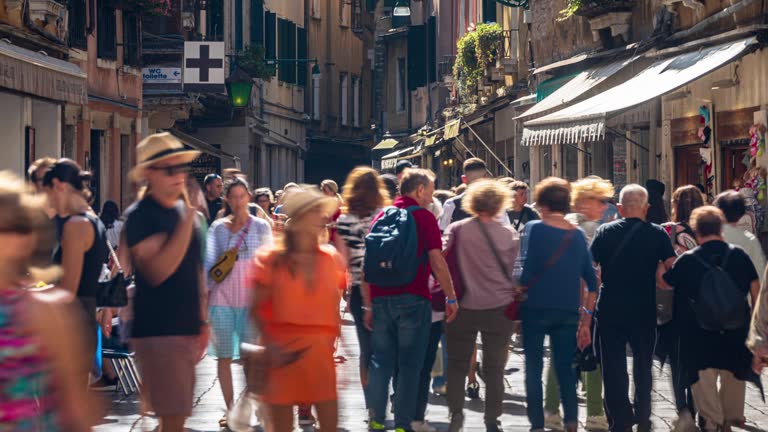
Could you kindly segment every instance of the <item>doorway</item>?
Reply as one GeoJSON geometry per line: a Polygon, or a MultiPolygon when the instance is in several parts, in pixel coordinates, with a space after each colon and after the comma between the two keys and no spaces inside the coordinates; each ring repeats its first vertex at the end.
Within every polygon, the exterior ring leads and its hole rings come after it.
{"type": "Polygon", "coordinates": [[[687,185],[705,184],[704,174],[703,170],[704,166],[699,151],[701,145],[696,144],[692,145],[679,146],[674,148],[675,164],[675,188],[687,185]]]}
{"type": "Polygon", "coordinates": [[[722,190],[729,190],[734,188],[733,183],[734,179],[742,179],[748,169],[749,159],[749,147],[748,143],[740,143],[733,145],[725,145],[721,143],[722,149],[723,172],[722,181],[722,190]]]}

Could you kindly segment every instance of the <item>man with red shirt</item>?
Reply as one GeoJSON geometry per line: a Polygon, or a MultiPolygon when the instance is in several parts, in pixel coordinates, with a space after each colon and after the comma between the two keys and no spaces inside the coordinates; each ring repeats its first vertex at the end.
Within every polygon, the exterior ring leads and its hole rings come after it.
{"type": "Polygon", "coordinates": [[[432,203],[434,188],[434,176],[430,171],[421,169],[407,169],[400,183],[401,197],[394,201],[394,206],[403,209],[413,206],[422,207],[412,212],[417,228],[419,256],[427,256],[413,281],[403,287],[380,287],[373,285],[363,289],[365,318],[372,331],[372,363],[368,381],[372,415],[369,425],[370,430],[384,430],[389,386],[394,371],[397,367],[397,389],[394,402],[396,432],[409,432],[416,413],[419,376],[423,364],[431,326],[431,296],[428,284],[429,275],[433,273],[446,294],[446,321],[451,322],[455,317],[458,307],[449,271],[442,254],[442,237],[436,218],[425,208],[432,203]]]}

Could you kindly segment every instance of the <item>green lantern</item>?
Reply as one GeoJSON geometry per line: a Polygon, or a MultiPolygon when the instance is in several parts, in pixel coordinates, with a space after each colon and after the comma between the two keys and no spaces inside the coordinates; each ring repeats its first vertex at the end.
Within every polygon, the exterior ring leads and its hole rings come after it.
{"type": "Polygon", "coordinates": [[[251,75],[238,66],[234,66],[232,73],[226,82],[226,86],[231,105],[235,108],[243,108],[249,105],[250,98],[252,89],[254,84],[251,75]]]}

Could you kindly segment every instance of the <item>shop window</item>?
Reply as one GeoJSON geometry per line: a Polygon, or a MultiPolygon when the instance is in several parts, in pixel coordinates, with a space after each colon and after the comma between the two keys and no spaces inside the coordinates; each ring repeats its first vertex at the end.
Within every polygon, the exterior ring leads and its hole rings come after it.
{"type": "Polygon", "coordinates": [[[68,4],[69,11],[68,16],[69,47],[83,50],[87,50],[87,9],[86,0],[70,0],[68,4]]]}
{"type": "Polygon", "coordinates": [[[348,116],[349,111],[348,104],[349,99],[348,95],[349,87],[349,81],[348,74],[342,73],[340,77],[340,109],[341,125],[345,126],[349,125],[348,116]]]}
{"type": "Polygon", "coordinates": [[[106,6],[102,6],[98,8],[97,27],[97,53],[99,58],[113,60],[117,60],[117,41],[116,36],[117,32],[116,25],[116,11],[114,7],[106,6]]]}
{"type": "Polygon", "coordinates": [[[579,150],[572,144],[564,144],[561,146],[562,152],[563,177],[570,181],[576,181],[579,177],[578,168],[579,150]]]}

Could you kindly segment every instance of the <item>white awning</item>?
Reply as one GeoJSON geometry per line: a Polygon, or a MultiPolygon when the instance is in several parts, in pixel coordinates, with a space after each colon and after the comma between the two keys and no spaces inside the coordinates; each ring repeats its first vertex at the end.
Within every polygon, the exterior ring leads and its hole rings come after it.
{"type": "Polygon", "coordinates": [[[627,81],[593,97],[551,114],[524,123],[522,145],[540,145],[566,143],[575,144],[579,142],[599,140],[605,136],[605,122],[609,117],[682,87],[691,82],[738,58],[746,49],[757,42],[756,37],[683,54],[656,62],[640,73],[627,81]]]}
{"type": "Polygon", "coordinates": [[[396,165],[398,160],[398,156],[404,155],[414,150],[414,147],[409,147],[407,148],[401,149],[388,154],[382,157],[382,169],[387,169],[394,168],[396,165]]]}
{"type": "Polygon", "coordinates": [[[638,57],[634,57],[597,66],[584,70],[561,87],[516,118],[517,119],[528,117],[549,111],[571,102],[622,69],[633,61],[638,57]]]}

